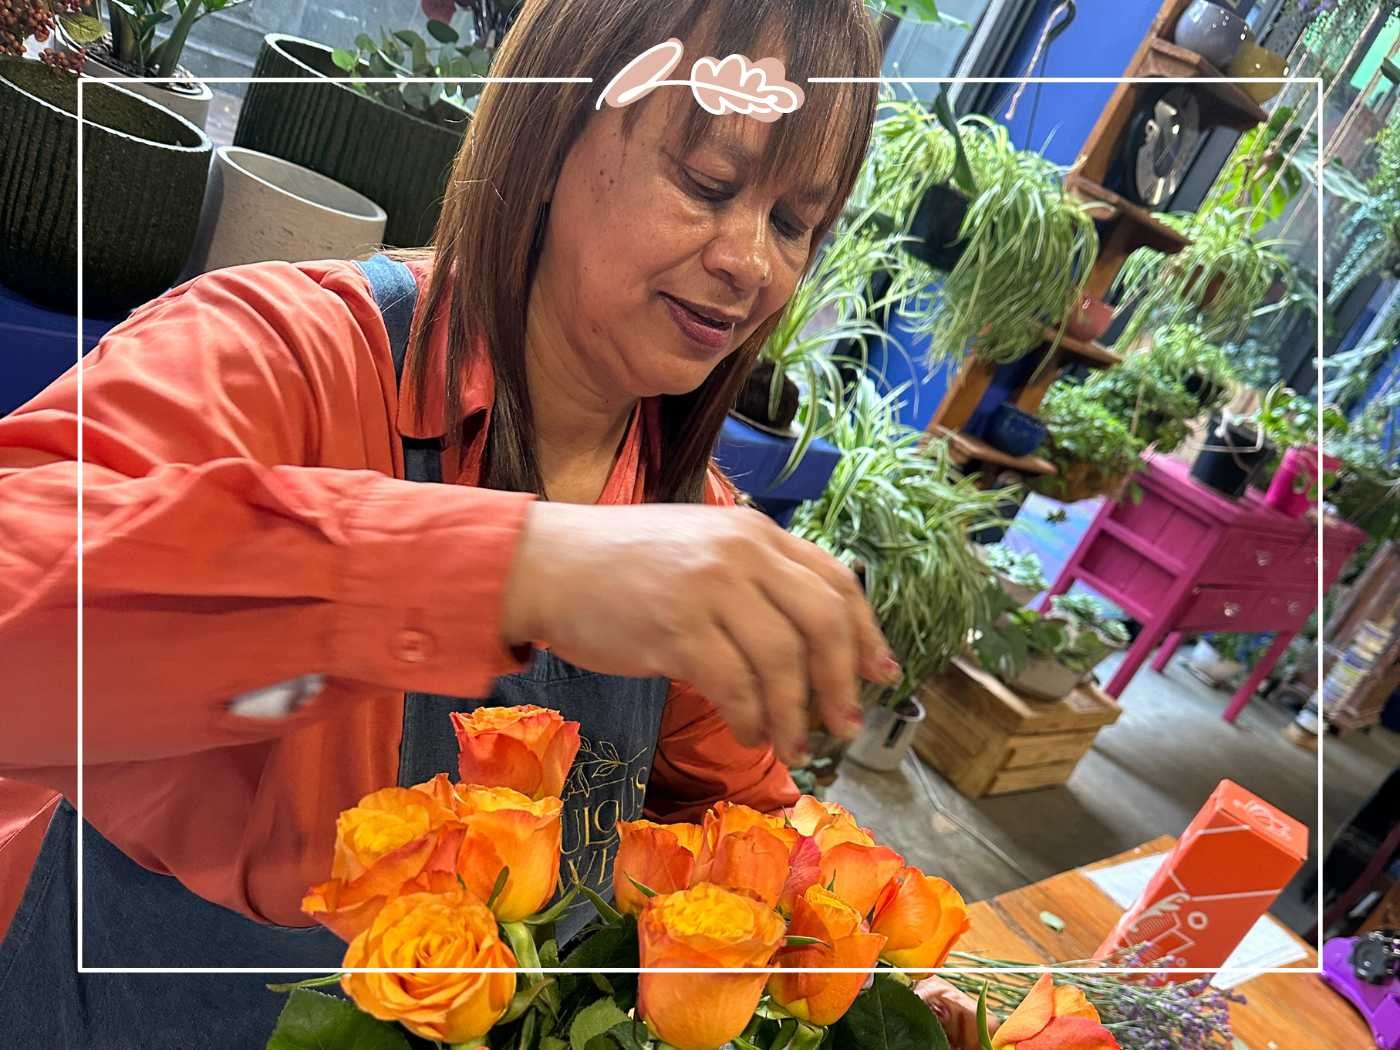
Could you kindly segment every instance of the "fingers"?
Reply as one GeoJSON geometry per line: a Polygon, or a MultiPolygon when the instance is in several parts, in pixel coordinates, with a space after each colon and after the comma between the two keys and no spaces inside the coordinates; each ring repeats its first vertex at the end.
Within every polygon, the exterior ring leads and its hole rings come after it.
{"type": "Polygon", "coordinates": [[[807,762],[807,704],[809,688],[809,639],[786,610],[773,602],[761,587],[751,583],[740,587],[724,605],[723,628],[744,656],[756,682],[761,699],[766,733],[780,759],[791,766],[807,762]]]}
{"type": "Polygon", "coordinates": [[[851,623],[858,657],[860,676],[871,682],[890,685],[898,681],[901,673],[856,574],[841,562],[813,544],[779,530],[785,555],[820,576],[836,592],[851,623]]]}
{"type": "Polygon", "coordinates": [[[801,671],[806,689],[799,697],[796,715],[803,724],[802,733],[805,740],[809,717],[805,709],[809,703],[832,733],[840,737],[853,737],[860,730],[862,715],[857,686],[857,653],[855,628],[841,596],[820,576],[794,561],[781,562],[762,584],[763,594],[790,622],[802,638],[806,659],[801,671]]]}
{"type": "Polygon", "coordinates": [[[694,634],[687,658],[679,669],[686,680],[716,707],[740,743],[746,746],[757,746],[767,741],[769,733],[765,708],[758,681],[745,654],[726,630],[716,625],[694,634]]]}

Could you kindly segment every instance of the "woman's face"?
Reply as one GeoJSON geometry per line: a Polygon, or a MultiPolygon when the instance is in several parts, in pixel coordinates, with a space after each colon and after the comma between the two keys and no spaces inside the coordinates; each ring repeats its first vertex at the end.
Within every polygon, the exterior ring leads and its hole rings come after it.
{"type": "Polygon", "coordinates": [[[787,304],[812,252],[812,229],[824,217],[834,195],[835,163],[813,164],[761,184],[756,175],[769,126],[747,117],[714,118],[712,133],[687,156],[679,140],[686,106],[695,105],[688,92],[664,89],[647,101],[628,135],[623,132],[623,111],[607,107],[594,116],[567,156],[555,187],[531,302],[532,328],[543,322],[542,336],[561,339],[599,391],[619,399],[683,393],[696,389],[719,362],[741,345],[763,321],[787,304]]]}

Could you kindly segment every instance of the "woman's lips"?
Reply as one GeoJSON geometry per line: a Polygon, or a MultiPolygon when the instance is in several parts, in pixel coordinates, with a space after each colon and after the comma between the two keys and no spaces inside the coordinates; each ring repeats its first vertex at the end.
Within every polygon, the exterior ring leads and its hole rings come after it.
{"type": "Polygon", "coordinates": [[[722,350],[730,344],[735,328],[734,322],[716,322],[665,293],[660,294],[673,321],[686,337],[697,344],[709,350],[722,350]]]}

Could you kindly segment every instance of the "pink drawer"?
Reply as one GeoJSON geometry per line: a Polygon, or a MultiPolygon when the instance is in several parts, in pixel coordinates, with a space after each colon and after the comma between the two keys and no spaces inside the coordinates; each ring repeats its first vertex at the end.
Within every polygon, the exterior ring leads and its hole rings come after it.
{"type": "Polygon", "coordinates": [[[1271,610],[1265,603],[1266,592],[1256,588],[1224,587],[1200,587],[1195,589],[1184,611],[1173,626],[1174,630],[1262,631],[1272,629],[1267,623],[1271,610]]]}
{"type": "MultiPolygon", "coordinates": [[[[1292,563],[1299,548],[1297,536],[1284,536],[1241,530],[1231,530],[1224,538],[1200,576],[1202,583],[1229,583],[1242,580],[1278,580],[1291,570],[1300,570],[1302,566],[1292,563]]],[[[1315,573],[1315,567],[1305,571],[1315,573]]]]}
{"type": "Polygon", "coordinates": [[[1266,591],[1259,608],[1259,621],[1268,621],[1260,630],[1289,631],[1298,629],[1304,624],[1316,605],[1315,591],[1302,590],[1266,591]]]}

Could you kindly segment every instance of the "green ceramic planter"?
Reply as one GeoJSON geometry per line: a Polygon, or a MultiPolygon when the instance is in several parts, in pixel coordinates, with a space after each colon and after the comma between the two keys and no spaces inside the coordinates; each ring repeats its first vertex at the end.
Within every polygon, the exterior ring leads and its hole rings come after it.
{"type": "MultiPolygon", "coordinates": [[[[84,86],[83,271],[85,316],[114,317],[168,290],[180,273],[193,244],[198,225],[212,150],[211,141],[193,125],[134,93],[92,80],[84,86]]],[[[34,60],[0,56],[0,282],[41,304],[70,312],[77,309],[77,80],[34,60]]]]}
{"type": "Polygon", "coordinates": [[[449,129],[428,122],[361,95],[345,84],[325,82],[325,78],[345,76],[331,60],[331,49],[315,42],[280,34],[268,34],[264,40],[254,71],[254,78],[309,78],[309,84],[263,83],[253,80],[242,107],[233,144],[288,160],[329,177],[378,203],[387,212],[385,243],[397,247],[419,247],[430,243],[447,180],[465,128],[449,129]]]}

